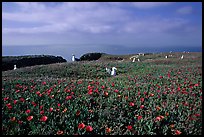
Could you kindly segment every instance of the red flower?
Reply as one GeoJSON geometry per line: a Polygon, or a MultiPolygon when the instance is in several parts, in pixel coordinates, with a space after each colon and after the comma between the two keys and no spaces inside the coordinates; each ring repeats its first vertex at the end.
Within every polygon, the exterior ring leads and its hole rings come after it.
{"type": "Polygon", "coordinates": [[[134,103],[132,102],[129,103],[130,106],[134,106],[134,103]]]}
{"type": "Polygon", "coordinates": [[[46,82],[42,82],[42,85],[46,85],[46,82]]]}
{"type": "Polygon", "coordinates": [[[71,99],[73,97],[71,96],[67,96],[66,99],[67,100],[71,99]]]}
{"type": "Polygon", "coordinates": [[[40,110],[44,107],[41,105],[40,108],[40,110]]]}
{"type": "Polygon", "coordinates": [[[160,79],[164,77],[163,76],[159,76],[160,79]]]}
{"type": "Polygon", "coordinates": [[[34,102],[32,102],[32,105],[34,106],[38,105],[34,102]]]}
{"type": "Polygon", "coordinates": [[[102,89],[106,89],[105,88],[104,84],[103,86],[101,86],[102,89]]]}
{"type": "Polygon", "coordinates": [[[14,117],[13,117],[9,120],[14,121],[17,119],[14,117]]]}
{"type": "Polygon", "coordinates": [[[138,116],[138,120],[142,119],[142,116],[138,116]]]}
{"type": "Polygon", "coordinates": [[[201,115],[197,113],[198,114],[193,114],[197,117],[199,117],[201,115]]]}
{"type": "Polygon", "coordinates": [[[107,96],[108,96],[108,92],[104,92],[104,95],[107,96]]]}
{"type": "Polygon", "coordinates": [[[29,121],[31,121],[33,118],[33,116],[28,116],[27,119],[29,121]]]}
{"type": "Polygon", "coordinates": [[[106,128],[106,132],[109,133],[111,132],[111,128],[106,128]]]}
{"type": "Polygon", "coordinates": [[[76,115],[79,116],[80,115],[80,111],[78,110],[77,109],[76,115]]]}
{"type": "Polygon", "coordinates": [[[89,90],[88,93],[90,95],[93,93],[92,90],[89,90]]]}
{"type": "Polygon", "coordinates": [[[141,105],[140,108],[143,109],[144,107],[144,105],[141,105]]]}
{"type": "Polygon", "coordinates": [[[176,135],[180,135],[182,132],[178,130],[175,130],[175,133],[176,135]]]}
{"type": "Polygon", "coordinates": [[[152,93],[149,95],[152,97],[155,95],[152,93]]]}
{"type": "Polygon", "coordinates": [[[44,110],[40,111],[41,116],[43,113],[44,115],[44,110]]]}
{"type": "Polygon", "coordinates": [[[130,125],[128,125],[127,128],[128,130],[132,130],[132,126],[130,125]]]}
{"type": "Polygon", "coordinates": [[[80,123],[78,126],[79,129],[83,129],[85,126],[85,124],[84,123],[80,123]]]}
{"type": "Polygon", "coordinates": [[[63,133],[63,131],[57,131],[57,135],[62,135],[63,133]]]}
{"type": "Polygon", "coordinates": [[[14,100],[14,104],[18,103],[17,102],[17,100],[14,100]]]}
{"type": "Polygon", "coordinates": [[[21,103],[22,102],[25,102],[25,99],[24,98],[20,98],[21,103]]]}
{"type": "Polygon", "coordinates": [[[112,83],[112,87],[116,86],[114,85],[116,84],[112,83]]]}
{"type": "Polygon", "coordinates": [[[118,93],[118,90],[116,89],[115,88],[114,92],[118,93]]]}
{"type": "Polygon", "coordinates": [[[6,106],[10,109],[12,109],[12,107],[10,103],[6,104],[6,106]]]}
{"type": "Polygon", "coordinates": [[[168,73],[168,78],[170,78],[170,73],[168,73]]]}
{"type": "Polygon", "coordinates": [[[62,104],[58,103],[58,107],[62,106],[60,105],[62,104]]]}
{"type": "Polygon", "coordinates": [[[160,116],[156,117],[155,121],[160,121],[162,119],[159,117],[160,116]]]}
{"type": "Polygon", "coordinates": [[[40,121],[45,122],[47,121],[48,117],[46,116],[42,116],[40,120],[40,121]]]}
{"type": "Polygon", "coordinates": [[[30,113],[30,109],[29,109],[25,111],[28,115],[30,113]]]}
{"type": "Polygon", "coordinates": [[[143,102],[144,102],[144,98],[141,98],[140,101],[143,102]]]}
{"type": "Polygon", "coordinates": [[[86,131],[90,132],[94,129],[90,126],[87,126],[86,129],[86,131]]]}
{"type": "Polygon", "coordinates": [[[3,99],[5,100],[3,101],[7,101],[9,98],[9,97],[7,97],[3,99]]]}
{"type": "Polygon", "coordinates": [[[36,94],[39,95],[40,93],[40,91],[37,91],[36,94]]]}
{"type": "Polygon", "coordinates": [[[19,120],[18,123],[18,124],[22,124],[24,122],[19,120]]]}

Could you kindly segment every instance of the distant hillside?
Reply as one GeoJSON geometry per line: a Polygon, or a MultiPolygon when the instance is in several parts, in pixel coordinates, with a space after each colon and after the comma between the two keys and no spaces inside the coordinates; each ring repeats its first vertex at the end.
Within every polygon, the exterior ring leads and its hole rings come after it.
{"type": "Polygon", "coordinates": [[[14,65],[18,66],[16,67],[19,68],[29,66],[40,65],[56,63],[67,62],[66,60],[59,56],[55,57],[56,56],[46,55],[29,55],[27,56],[3,56],[2,59],[2,71],[11,70],[14,68],[14,65]]]}

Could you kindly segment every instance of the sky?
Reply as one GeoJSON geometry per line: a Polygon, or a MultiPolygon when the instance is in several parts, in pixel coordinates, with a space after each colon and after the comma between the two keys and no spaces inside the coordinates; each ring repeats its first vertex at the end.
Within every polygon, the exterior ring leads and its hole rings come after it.
{"type": "Polygon", "coordinates": [[[80,46],[83,45],[88,45],[95,49],[101,49],[103,45],[115,45],[115,49],[121,46],[125,48],[161,47],[163,48],[173,46],[188,46],[186,47],[198,46],[202,47],[202,2],[2,2],[2,45],[7,47],[10,46],[25,46],[27,47],[35,45],[39,46],[48,45],[52,46],[55,45],[66,45],[66,47],[71,49],[74,46],[80,45],[76,50],[81,50],[82,53],[84,46],[80,46]]]}

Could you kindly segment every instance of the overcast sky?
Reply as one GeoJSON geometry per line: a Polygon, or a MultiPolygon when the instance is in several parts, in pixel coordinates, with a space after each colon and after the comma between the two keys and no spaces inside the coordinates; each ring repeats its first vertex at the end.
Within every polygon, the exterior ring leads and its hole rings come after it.
{"type": "Polygon", "coordinates": [[[3,2],[2,7],[2,38],[3,45],[38,45],[61,44],[109,44],[130,46],[174,46],[201,46],[202,40],[202,2],[103,2],[90,2],[92,3],[84,2],[49,2],[45,3],[41,2],[3,2]]]}

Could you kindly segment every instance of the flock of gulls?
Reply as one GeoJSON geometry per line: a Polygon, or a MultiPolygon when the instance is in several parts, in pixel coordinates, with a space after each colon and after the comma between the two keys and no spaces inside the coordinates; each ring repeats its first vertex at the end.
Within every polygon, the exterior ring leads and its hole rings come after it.
{"type": "MultiPolygon", "coordinates": [[[[105,69],[108,74],[112,76],[116,76],[116,72],[117,68],[115,67],[113,67],[110,69],[106,67],[105,69]]],[[[144,54],[139,53],[141,54],[130,57],[130,60],[132,60],[132,62],[135,62],[136,58],[138,62],[140,62],[139,55],[143,55],[144,57],[144,54]]],[[[76,58],[74,54],[72,54],[72,60],[73,62],[78,61],[80,61],[80,59],[76,58]]],[[[17,68],[16,64],[15,66],[14,64],[14,70],[18,69],[17,68]]],[[[184,58],[184,55],[183,55],[179,58],[182,59],[184,58]]],[[[168,56],[165,56],[165,58],[168,58],[168,56]]],[[[171,56],[173,55],[168,55],[171,56]]]]}

